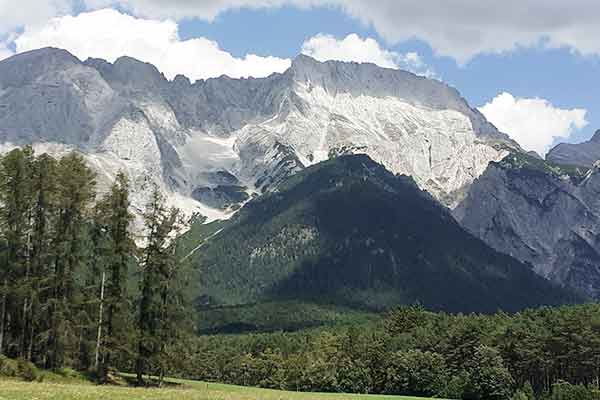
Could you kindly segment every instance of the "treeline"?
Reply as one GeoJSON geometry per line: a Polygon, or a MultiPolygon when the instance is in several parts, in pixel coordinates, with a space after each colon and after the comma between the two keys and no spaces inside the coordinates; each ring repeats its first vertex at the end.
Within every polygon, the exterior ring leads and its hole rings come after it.
{"type": "Polygon", "coordinates": [[[418,306],[405,306],[395,309],[380,323],[333,329],[329,328],[295,333],[282,333],[204,336],[181,343],[181,357],[173,373],[198,379],[274,388],[303,391],[372,393],[465,399],[504,399],[525,400],[539,399],[572,400],[600,399],[600,304],[530,310],[512,315],[501,313],[490,315],[455,315],[429,312],[418,306]]]}
{"type": "Polygon", "coordinates": [[[36,156],[30,146],[10,152],[0,158],[0,355],[32,362],[42,368],[57,370],[65,367],[94,372],[100,381],[108,381],[112,368],[125,366],[137,372],[141,384],[144,372],[162,375],[171,357],[169,348],[175,343],[185,321],[182,269],[175,257],[175,242],[170,239],[181,225],[179,210],[168,208],[156,187],[144,213],[143,248],[138,248],[132,235],[132,215],[129,210],[129,184],[125,174],[119,173],[107,193],[97,194],[95,175],[76,152],[56,159],[46,154],[36,156]]]}

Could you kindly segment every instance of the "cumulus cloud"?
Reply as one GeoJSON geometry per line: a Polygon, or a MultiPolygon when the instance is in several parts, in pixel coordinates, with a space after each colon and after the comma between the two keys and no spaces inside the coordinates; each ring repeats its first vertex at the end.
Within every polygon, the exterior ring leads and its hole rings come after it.
{"type": "Polygon", "coordinates": [[[118,6],[138,16],[153,18],[170,18],[175,19],[194,18],[198,18],[209,21],[213,20],[220,14],[226,11],[238,9],[258,9],[280,7],[288,5],[303,8],[314,6],[323,5],[328,1],[314,0],[199,0],[88,0],[83,0],[88,9],[98,9],[110,6],[118,6]]]}
{"type": "Polygon", "coordinates": [[[4,41],[0,41],[0,60],[7,58],[13,55],[14,55],[14,51],[10,48],[9,48],[8,44],[12,42],[15,39],[10,34],[4,41]]]}
{"type": "MultiPolygon", "coordinates": [[[[178,33],[178,25],[175,21],[139,18],[110,9],[103,9],[72,16],[54,17],[44,24],[26,28],[21,34],[8,40],[14,42],[17,53],[48,46],[64,48],[83,60],[89,57],[102,58],[112,62],[124,54],[153,64],[170,79],[179,74],[183,74],[193,80],[219,76],[224,74],[233,77],[263,77],[275,72],[283,72],[290,66],[291,60],[268,56],[264,57],[252,54],[238,58],[221,49],[217,43],[203,37],[181,40],[178,33]]],[[[402,53],[385,50],[377,41],[371,38],[361,38],[356,33],[339,40],[329,35],[319,34],[305,41],[302,46],[302,52],[322,61],[331,60],[370,62],[386,68],[402,68],[430,77],[434,75],[416,52],[402,53]]],[[[0,44],[0,58],[10,55],[13,51],[0,44]]]]}
{"type": "Polygon", "coordinates": [[[5,34],[27,25],[35,25],[46,22],[49,18],[70,13],[73,9],[73,0],[48,0],[44,1],[36,0],[20,0],[17,2],[14,0],[0,0],[0,34],[5,34]]]}
{"type": "Polygon", "coordinates": [[[567,138],[576,130],[584,128],[588,123],[585,118],[587,111],[583,109],[563,109],[555,107],[547,100],[538,98],[515,98],[512,94],[503,92],[479,109],[489,121],[493,123],[499,130],[506,133],[521,145],[525,150],[532,150],[544,156],[556,138],[567,138]]]}
{"type": "Polygon", "coordinates": [[[476,55],[484,53],[501,53],[530,46],[566,47],[583,54],[600,54],[600,26],[597,22],[600,18],[600,2],[593,0],[523,0],[487,1],[459,0],[448,1],[432,0],[380,0],[376,1],[368,0],[205,0],[201,1],[187,0],[85,0],[89,7],[98,7],[117,4],[135,14],[148,17],[191,18],[213,19],[221,13],[232,9],[280,7],[286,5],[302,8],[311,7],[336,7],[367,25],[372,27],[391,44],[414,38],[426,41],[438,55],[454,57],[459,63],[465,63],[476,55]]]}
{"type": "Polygon", "coordinates": [[[340,41],[331,35],[319,34],[304,42],[302,46],[302,53],[310,56],[320,61],[334,60],[345,61],[368,62],[373,63],[386,68],[397,68],[396,62],[398,54],[381,48],[378,42],[371,38],[362,39],[357,34],[350,34],[340,41]]]}
{"type": "Polygon", "coordinates": [[[224,12],[237,9],[257,9],[290,6],[298,8],[321,7],[335,7],[368,26],[372,27],[390,44],[416,38],[428,43],[438,55],[452,57],[460,63],[465,63],[478,54],[508,52],[525,47],[540,46],[556,48],[565,47],[585,55],[600,55],[600,26],[597,22],[600,18],[600,2],[593,0],[520,0],[490,1],[456,0],[451,1],[429,0],[377,0],[269,0],[45,0],[20,0],[17,8],[13,0],[0,0],[0,34],[13,31],[19,27],[37,25],[51,17],[71,14],[83,4],[87,10],[95,10],[110,6],[117,6],[138,17],[159,19],[170,18],[175,20],[195,18],[211,21],[224,12]]]}
{"type": "Polygon", "coordinates": [[[334,60],[343,61],[350,61],[367,63],[372,63],[385,68],[403,68],[422,75],[433,76],[433,71],[428,68],[417,53],[411,52],[404,54],[384,49],[380,45],[375,39],[369,38],[363,39],[356,34],[350,34],[342,39],[338,39],[331,35],[319,34],[304,42],[302,46],[301,52],[320,61],[334,60]]]}
{"type": "Polygon", "coordinates": [[[250,54],[238,59],[220,48],[217,43],[205,38],[196,38],[188,40],[180,40],[177,23],[170,20],[159,20],[135,18],[112,9],[104,9],[72,16],[55,17],[45,24],[28,28],[14,40],[18,52],[49,46],[64,48],[83,60],[89,57],[103,58],[112,62],[124,54],[153,64],[170,79],[177,74],[183,74],[194,80],[225,75],[232,77],[259,77],[266,76],[274,72],[284,72],[290,65],[290,60],[270,56],[266,57],[250,54]]]}

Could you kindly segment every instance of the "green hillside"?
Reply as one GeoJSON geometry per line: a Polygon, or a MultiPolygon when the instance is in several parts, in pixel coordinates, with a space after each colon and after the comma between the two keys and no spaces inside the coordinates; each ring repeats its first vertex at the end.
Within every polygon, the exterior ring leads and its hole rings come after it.
{"type": "Polygon", "coordinates": [[[185,237],[186,247],[194,249],[191,243],[203,244],[188,257],[197,269],[199,284],[194,290],[199,308],[210,309],[277,301],[298,301],[376,311],[401,303],[419,302],[431,309],[464,312],[491,312],[499,309],[513,311],[532,306],[561,304],[578,300],[576,296],[556,287],[534,274],[528,266],[493,250],[461,228],[447,211],[405,176],[395,176],[364,155],[340,157],[311,167],[289,179],[277,192],[265,195],[248,203],[232,220],[194,239],[193,231],[185,237]]]}

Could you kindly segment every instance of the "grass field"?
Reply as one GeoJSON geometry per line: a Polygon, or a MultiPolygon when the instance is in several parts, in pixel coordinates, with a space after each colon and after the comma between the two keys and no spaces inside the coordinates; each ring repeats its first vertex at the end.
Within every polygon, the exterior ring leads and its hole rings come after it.
{"type": "Polygon", "coordinates": [[[98,386],[87,382],[67,383],[26,382],[14,380],[6,380],[0,379],[0,400],[173,400],[310,400],[340,400],[345,399],[368,400],[415,400],[419,398],[411,397],[364,395],[337,394],[303,393],[251,388],[220,384],[188,381],[175,381],[180,385],[160,389],[154,388],[139,388],[112,386],[98,386]]]}

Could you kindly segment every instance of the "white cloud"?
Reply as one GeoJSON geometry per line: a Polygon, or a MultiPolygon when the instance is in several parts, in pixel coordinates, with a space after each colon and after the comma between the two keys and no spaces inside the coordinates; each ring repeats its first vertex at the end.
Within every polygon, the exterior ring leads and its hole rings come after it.
{"type": "Polygon", "coordinates": [[[429,0],[223,0],[86,0],[89,7],[97,7],[116,3],[135,14],[149,17],[194,18],[212,20],[220,14],[231,9],[279,7],[289,5],[302,8],[311,7],[337,7],[349,15],[372,27],[391,44],[415,38],[425,41],[440,55],[453,57],[460,63],[465,63],[476,55],[484,53],[501,53],[530,46],[567,47],[583,54],[600,54],[600,43],[597,39],[600,35],[600,3],[596,0],[518,0],[492,1],[455,0],[451,1],[429,0]]]}
{"type": "Polygon", "coordinates": [[[454,57],[459,63],[465,63],[478,54],[510,52],[523,47],[542,46],[555,48],[565,47],[585,55],[600,55],[600,23],[600,3],[596,0],[527,0],[483,1],[463,0],[444,1],[438,0],[331,0],[19,0],[16,7],[14,0],[0,0],[0,35],[24,26],[34,26],[47,21],[50,17],[70,14],[83,3],[89,11],[111,6],[118,6],[139,17],[159,19],[170,18],[176,20],[195,18],[211,21],[224,12],[237,9],[257,9],[290,6],[299,8],[322,7],[335,7],[365,24],[372,27],[390,44],[416,38],[427,42],[438,55],[454,57]]]}
{"type": "Polygon", "coordinates": [[[0,0],[0,34],[4,34],[26,25],[35,25],[44,23],[50,18],[59,15],[64,15],[73,11],[73,0],[0,0]]]}
{"type": "Polygon", "coordinates": [[[334,60],[343,61],[351,61],[365,63],[372,63],[385,68],[403,68],[423,75],[432,76],[433,72],[426,66],[418,54],[413,52],[403,54],[387,50],[381,47],[377,41],[371,38],[367,38],[363,39],[356,34],[350,34],[343,39],[338,40],[334,36],[323,34],[319,34],[303,42],[301,52],[320,61],[334,60]]]}
{"type": "Polygon", "coordinates": [[[362,39],[357,34],[350,34],[340,41],[333,36],[323,34],[319,34],[304,42],[302,46],[302,53],[310,56],[320,61],[335,60],[344,61],[367,62],[373,63],[386,68],[398,68],[397,62],[398,54],[381,48],[378,42],[371,38],[362,39]]]}
{"type": "Polygon", "coordinates": [[[532,150],[543,156],[549,149],[556,138],[567,138],[576,130],[581,129],[587,125],[585,109],[562,109],[555,107],[547,100],[538,98],[529,99],[525,98],[516,98],[509,93],[504,92],[495,97],[492,101],[479,108],[486,118],[491,122],[501,131],[506,133],[526,150],[532,150]]]}
{"type": "Polygon", "coordinates": [[[232,77],[259,77],[266,76],[274,72],[283,72],[290,66],[290,60],[273,57],[263,57],[251,54],[239,59],[219,48],[216,42],[203,38],[184,40],[179,39],[177,23],[167,20],[140,19],[111,9],[105,9],[74,16],[55,17],[43,25],[26,28],[24,32],[16,38],[15,43],[18,52],[49,46],[64,48],[83,60],[89,57],[103,58],[111,62],[124,54],[153,64],[170,79],[177,74],[184,74],[193,80],[224,75],[232,77]]]}
{"type": "Polygon", "coordinates": [[[0,60],[2,60],[11,56],[14,55],[14,51],[7,46],[8,41],[4,43],[0,42],[0,60]]]}
{"type": "Polygon", "coordinates": [[[220,14],[228,10],[243,9],[257,9],[281,7],[287,5],[303,8],[327,4],[328,0],[324,1],[320,0],[84,0],[84,2],[89,9],[95,9],[104,8],[110,6],[118,6],[127,10],[139,16],[154,18],[172,18],[177,20],[187,18],[198,18],[209,21],[213,20],[220,14]]]}
{"type": "MultiPolygon", "coordinates": [[[[171,20],[161,20],[137,18],[108,8],[72,16],[53,17],[45,24],[26,28],[23,33],[14,38],[17,53],[47,46],[64,48],[83,60],[89,57],[103,58],[113,63],[120,56],[127,55],[153,64],[170,79],[179,74],[184,74],[193,80],[219,76],[224,74],[233,77],[263,77],[275,72],[283,72],[290,66],[291,60],[268,56],[264,57],[251,54],[239,59],[219,48],[218,43],[202,37],[185,40],[179,38],[177,23],[171,20]]],[[[301,52],[322,61],[331,60],[370,62],[386,68],[403,68],[428,77],[434,75],[417,53],[411,52],[403,54],[384,49],[372,38],[361,38],[356,33],[339,40],[332,36],[319,34],[304,42],[301,52]]],[[[0,44],[0,57],[10,55],[11,51],[0,44]]]]}

